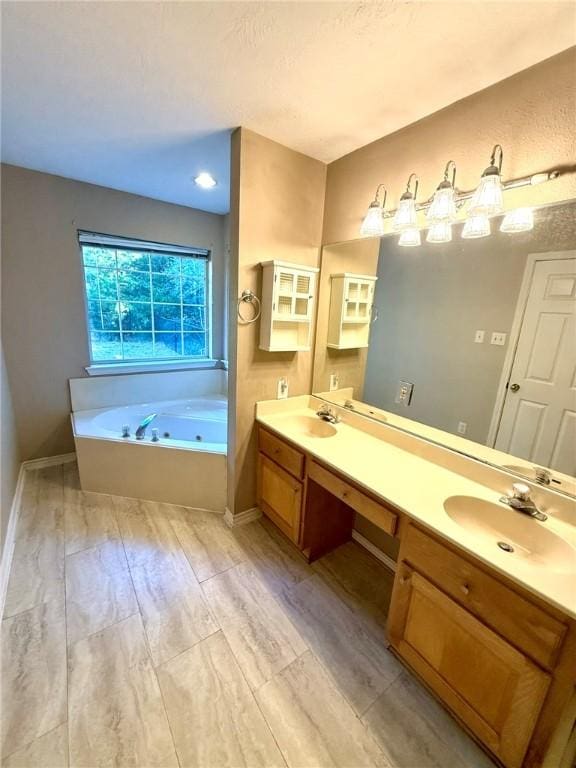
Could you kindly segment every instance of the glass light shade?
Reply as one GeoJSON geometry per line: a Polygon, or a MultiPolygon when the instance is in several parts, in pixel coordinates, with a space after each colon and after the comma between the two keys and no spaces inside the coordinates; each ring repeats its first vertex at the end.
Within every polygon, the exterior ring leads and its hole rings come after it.
{"type": "Polygon", "coordinates": [[[466,221],[462,233],[462,237],[465,239],[471,239],[484,237],[490,235],[491,231],[490,222],[486,216],[482,215],[472,215],[466,221]]]}
{"type": "Polygon", "coordinates": [[[409,197],[400,200],[398,208],[394,218],[393,226],[396,231],[414,228],[416,225],[417,217],[415,201],[413,197],[409,197]]]}
{"type": "Polygon", "coordinates": [[[384,234],[384,227],[383,210],[380,204],[375,205],[371,204],[360,228],[360,234],[363,236],[380,236],[384,234]]]}
{"type": "Polygon", "coordinates": [[[438,188],[435,193],[427,215],[428,220],[432,222],[446,222],[454,220],[456,216],[456,208],[454,196],[454,190],[452,186],[438,188]]]}
{"type": "Polygon", "coordinates": [[[533,230],[534,224],[533,210],[529,208],[521,208],[508,212],[505,216],[501,224],[500,231],[506,233],[515,233],[533,230]]]}
{"type": "Polygon", "coordinates": [[[403,230],[400,236],[398,243],[399,246],[408,247],[416,247],[421,245],[421,237],[420,230],[416,228],[409,228],[403,230]]]}
{"type": "Polygon", "coordinates": [[[450,222],[446,221],[433,223],[429,228],[426,240],[430,243],[446,243],[452,241],[452,227],[450,222]]]}
{"type": "Polygon", "coordinates": [[[498,173],[492,173],[482,176],[480,183],[473,196],[470,205],[469,211],[471,215],[483,214],[484,216],[488,216],[500,213],[503,207],[503,200],[501,178],[498,173]]]}

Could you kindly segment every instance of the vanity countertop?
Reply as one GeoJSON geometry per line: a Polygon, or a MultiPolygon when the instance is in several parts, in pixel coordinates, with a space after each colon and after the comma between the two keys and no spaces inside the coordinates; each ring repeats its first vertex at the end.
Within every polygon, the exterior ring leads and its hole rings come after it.
{"type": "MultiPolygon", "coordinates": [[[[387,442],[384,435],[377,437],[342,421],[335,425],[336,434],[325,438],[312,435],[296,426],[305,417],[318,419],[306,396],[285,401],[269,401],[257,404],[256,418],[261,425],[276,433],[335,471],[401,511],[410,518],[452,543],[539,597],[572,617],[576,619],[576,526],[554,516],[553,504],[545,510],[549,518],[544,524],[526,516],[523,522],[526,526],[544,526],[548,532],[553,533],[570,547],[568,559],[547,554],[545,562],[530,552],[530,559],[523,556],[521,547],[513,554],[502,551],[491,538],[476,535],[454,521],[445,511],[444,502],[449,497],[466,496],[499,505],[499,492],[387,442]]],[[[542,538],[535,532],[534,541],[542,538]]],[[[503,510],[512,514],[504,505],[503,510]]]]}

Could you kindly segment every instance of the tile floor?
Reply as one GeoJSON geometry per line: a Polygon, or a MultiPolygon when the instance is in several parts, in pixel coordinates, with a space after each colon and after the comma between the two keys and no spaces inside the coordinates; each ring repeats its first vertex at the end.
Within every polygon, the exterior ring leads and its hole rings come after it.
{"type": "Polygon", "coordinates": [[[293,548],[265,519],[231,531],[219,515],[181,507],[80,492],[75,463],[27,473],[2,629],[2,766],[36,768],[116,766],[201,768],[279,766],[304,768],[386,766],[397,768],[489,768],[492,763],[386,649],[384,628],[392,575],[352,541],[309,567],[293,548]]]}

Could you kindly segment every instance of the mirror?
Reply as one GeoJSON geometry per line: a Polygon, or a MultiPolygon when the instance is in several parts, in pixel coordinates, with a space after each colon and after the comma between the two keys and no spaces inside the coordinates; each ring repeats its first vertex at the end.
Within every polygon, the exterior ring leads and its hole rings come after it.
{"type": "Polygon", "coordinates": [[[452,242],[427,244],[424,231],[420,247],[400,247],[397,233],[325,246],[322,253],[314,366],[313,392],[325,399],[489,463],[571,495],[576,495],[576,201],[534,209],[534,229],[509,235],[499,232],[501,217],[491,219],[492,235],[471,240],[461,238],[462,224],[454,224],[452,242]]]}

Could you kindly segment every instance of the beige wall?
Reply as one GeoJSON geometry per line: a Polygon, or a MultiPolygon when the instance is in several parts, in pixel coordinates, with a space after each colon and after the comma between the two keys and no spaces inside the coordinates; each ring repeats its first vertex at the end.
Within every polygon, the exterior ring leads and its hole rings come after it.
{"type": "Polygon", "coordinates": [[[337,373],[339,378],[339,388],[353,387],[355,399],[362,400],[364,377],[368,349],[358,349],[338,350],[327,347],[331,281],[331,275],[346,272],[367,275],[376,275],[380,245],[378,238],[367,238],[362,240],[323,247],[322,252],[319,291],[312,392],[325,392],[329,390],[330,374],[337,373]]]}
{"type": "Polygon", "coordinates": [[[89,363],[88,341],[85,317],[82,270],[76,230],[84,229],[108,234],[210,248],[213,255],[215,356],[222,352],[224,272],[223,217],[63,178],[4,165],[2,169],[2,282],[3,342],[23,460],[69,452],[74,448],[69,417],[68,379],[85,375],[84,367],[89,363]]]}
{"type": "MultiPolygon", "coordinates": [[[[460,189],[473,189],[488,162],[492,146],[499,142],[504,148],[503,178],[514,178],[558,166],[574,166],[576,162],[576,47],[552,58],[454,104],[401,130],[368,145],[328,165],[323,243],[333,243],[357,238],[362,219],[379,183],[384,183],[388,190],[388,208],[395,208],[412,170],[420,176],[419,201],[430,197],[441,179],[446,162],[452,158],[458,166],[457,185],[460,189]]],[[[576,197],[576,175],[572,174],[541,186],[508,192],[505,197],[508,208],[523,204],[541,204],[576,197]]]]}
{"type": "Polygon", "coordinates": [[[229,473],[228,506],[235,514],[256,505],[256,438],[254,426],[254,408],[257,400],[276,398],[278,378],[286,376],[289,382],[289,396],[310,393],[313,357],[312,352],[274,353],[258,350],[259,324],[238,325],[236,321],[236,297],[248,287],[261,296],[261,275],[260,262],[275,259],[318,267],[322,225],[326,165],[245,129],[238,129],[232,136],[230,322],[230,374],[229,473]]]}
{"type": "Polygon", "coordinates": [[[1,407],[0,420],[0,544],[0,554],[3,554],[8,521],[17,481],[20,463],[20,453],[16,433],[11,393],[7,375],[2,346],[0,344],[0,403],[1,407]]]}

